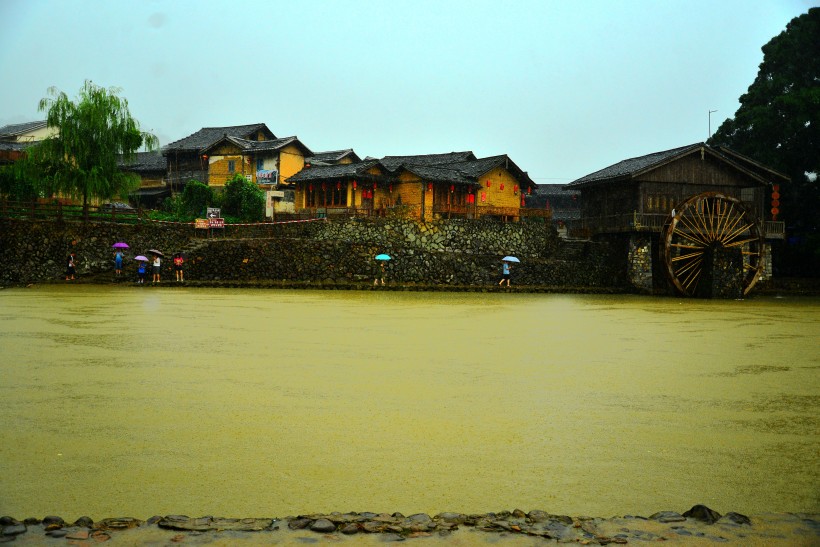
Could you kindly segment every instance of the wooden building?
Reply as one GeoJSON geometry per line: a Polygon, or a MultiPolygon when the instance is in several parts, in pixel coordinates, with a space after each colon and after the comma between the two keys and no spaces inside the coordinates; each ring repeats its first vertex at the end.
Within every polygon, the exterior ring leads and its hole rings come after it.
{"type": "Polygon", "coordinates": [[[565,186],[566,190],[580,193],[581,219],[570,226],[575,231],[587,235],[639,231],[660,231],[673,209],[689,197],[706,192],[716,192],[738,199],[759,221],[766,221],[767,237],[783,237],[783,222],[773,221],[768,204],[773,186],[789,181],[788,177],[724,147],[712,147],[703,142],[628,159],[582,177],[565,186]]]}
{"type": "MultiPolygon", "coordinates": [[[[252,141],[276,140],[275,136],[264,123],[246,125],[218,127],[206,127],[182,139],[172,142],[162,148],[162,155],[166,157],[168,169],[167,179],[168,183],[174,191],[181,191],[189,180],[197,180],[209,185],[210,158],[203,152],[222,139],[228,136],[252,141]]],[[[245,165],[239,166],[244,169],[245,165]]]]}
{"type": "Polygon", "coordinates": [[[406,156],[387,156],[381,159],[369,158],[363,161],[340,165],[311,166],[288,180],[296,185],[296,211],[321,208],[329,214],[338,213],[374,214],[401,207],[403,214],[421,220],[431,220],[437,218],[498,218],[508,220],[520,220],[525,196],[535,186],[530,177],[505,155],[479,159],[470,151],[441,154],[406,156]]]}
{"type": "Polygon", "coordinates": [[[156,208],[162,200],[171,196],[171,187],[166,182],[167,170],[167,159],[158,151],[152,152],[142,152],[136,153],[134,159],[129,162],[120,162],[121,170],[135,173],[140,179],[140,187],[129,195],[129,200],[133,204],[141,207],[156,208]]]}

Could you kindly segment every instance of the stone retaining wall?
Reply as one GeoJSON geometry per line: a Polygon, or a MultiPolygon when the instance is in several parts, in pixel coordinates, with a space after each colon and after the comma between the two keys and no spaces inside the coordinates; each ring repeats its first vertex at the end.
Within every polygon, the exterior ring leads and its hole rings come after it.
{"type": "Polygon", "coordinates": [[[117,241],[127,241],[125,278],[135,277],[134,255],[147,253],[147,249],[159,249],[167,256],[163,264],[163,280],[174,280],[170,256],[177,251],[186,252],[186,280],[221,281],[275,281],[341,283],[370,282],[379,271],[374,255],[385,252],[394,258],[386,264],[386,277],[390,283],[468,285],[481,285],[498,282],[501,272],[501,257],[511,253],[522,261],[513,268],[513,284],[522,285],[628,288],[623,250],[609,243],[560,241],[552,227],[536,222],[504,223],[485,221],[446,220],[426,223],[381,219],[352,219],[344,221],[328,221],[227,228],[213,237],[188,225],[145,223],[137,225],[64,223],[0,220],[0,247],[5,265],[0,271],[0,285],[21,284],[60,279],[64,274],[66,256],[75,252],[79,277],[104,276],[114,269],[112,244],[117,241]]]}

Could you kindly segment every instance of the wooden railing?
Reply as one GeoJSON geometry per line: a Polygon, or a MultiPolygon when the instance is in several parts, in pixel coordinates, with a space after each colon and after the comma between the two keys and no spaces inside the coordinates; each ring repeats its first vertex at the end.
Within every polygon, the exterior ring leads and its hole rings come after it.
{"type": "Polygon", "coordinates": [[[68,205],[60,202],[52,203],[33,201],[24,201],[0,200],[0,218],[36,219],[43,220],[68,221],[93,221],[98,222],[102,221],[122,223],[137,223],[140,219],[138,211],[134,209],[107,208],[100,206],[88,206],[86,210],[80,205],[68,205]]]}
{"type": "Polygon", "coordinates": [[[785,239],[785,222],[781,221],[766,221],[764,225],[764,233],[766,239],[785,239]]]}

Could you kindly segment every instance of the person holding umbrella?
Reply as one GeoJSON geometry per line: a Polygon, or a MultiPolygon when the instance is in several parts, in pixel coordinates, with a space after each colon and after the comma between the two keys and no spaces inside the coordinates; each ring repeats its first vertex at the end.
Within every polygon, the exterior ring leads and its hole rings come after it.
{"type": "Polygon", "coordinates": [[[511,263],[516,263],[521,262],[516,257],[512,256],[505,256],[502,260],[503,265],[502,270],[502,277],[498,284],[500,287],[506,281],[507,288],[510,286],[511,270],[511,263]]]}
{"type": "Polygon", "coordinates": [[[123,257],[122,250],[129,247],[126,243],[122,242],[118,242],[113,245],[113,247],[115,250],[115,275],[119,276],[122,272],[123,257]]]}
{"type": "Polygon", "coordinates": [[[137,284],[144,284],[146,269],[148,258],[142,255],[138,255],[140,256],[135,257],[135,260],[139,261],[138,268],[138,279],[137,284]]]}
{"type": "Polygon", "coordinates": [[[385,285],[385,265],[387,261],[391,260],[390,256],[386,254],[379,254],[374,258],[378,261],[380,270],[377,273],[376,277],[374,280],[374,286],[378,285],[381,280],[381,285],[385,285]]]}

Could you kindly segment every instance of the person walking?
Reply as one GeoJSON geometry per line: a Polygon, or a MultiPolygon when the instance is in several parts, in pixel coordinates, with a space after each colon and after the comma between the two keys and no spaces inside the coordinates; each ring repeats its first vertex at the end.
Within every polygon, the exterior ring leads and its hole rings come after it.
{"type": "Polygon", "coordinates": [[[504,260],[502,270],[502,277],[498,284],[500,287],[506,281],[507,288],[510,286],[511,268],[511,264],[504,260]]]}
{"type": "Polygon", "coordinates": [[[152,280],[153,283],[160,283],[161,263],[161,259],[159,255],[155,254],[154,256],[152,268],[153,279],[152,280]]]}
{"type": "Polygon", "coordinates": [[[183,268],[184,258],[182,253],[176,253],[173,258],[174,267],[176,275],[176,282],[184,282],[184,273],[183,268]]]}

